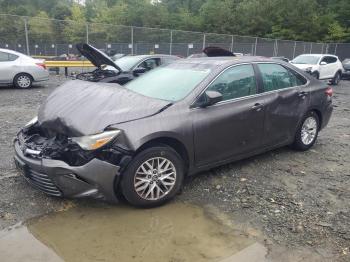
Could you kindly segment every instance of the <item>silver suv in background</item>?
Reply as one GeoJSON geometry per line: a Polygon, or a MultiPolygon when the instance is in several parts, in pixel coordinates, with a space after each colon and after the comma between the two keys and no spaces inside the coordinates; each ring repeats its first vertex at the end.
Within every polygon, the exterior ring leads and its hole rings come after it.
{"type": "Polygon", "coordinates": [[[49,76],[49,73],[45,65],[44,60],[36,59],[15,51],[6,49],[0,49],[0,85],[13,85],[18,88],[30,88],[34,82],[36,82],[48,80],[49,76]]]}
{"type": "Polygon", "coordinates": [[[300,69],[305,71],[309,73],[318,79],[323,80],[330,80],[334,85],[338,85],[344,70],[343,66],[341,62],[337,56],[326,54],[304,54],[298,56],[291,61],[292,64],[300,69]]]}

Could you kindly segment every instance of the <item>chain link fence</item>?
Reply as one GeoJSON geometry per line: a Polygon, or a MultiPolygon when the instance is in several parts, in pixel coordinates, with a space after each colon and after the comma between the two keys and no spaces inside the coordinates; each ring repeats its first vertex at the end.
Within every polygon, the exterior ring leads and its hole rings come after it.
{"type": "Polygon", "coordinates": [[[350,43],[317,43],[263,38],[233,35],[197,32],[151,28],[92,23],[17,16],[11,15],[0,15],[0,48],[11,49],[34,56],[57,56],[69,54],[79,54],[75,48],[75,43],[86,42],[106,52],[136,55],[143,54],[170,54],[186,57],[192,54],[200,53],[205,46],[219,46],[237,53],[271,57],[272,56],[281,56],[291,59],[301,54],[308,53],[334,54],[343,59],[350,57],[350,43]]]}

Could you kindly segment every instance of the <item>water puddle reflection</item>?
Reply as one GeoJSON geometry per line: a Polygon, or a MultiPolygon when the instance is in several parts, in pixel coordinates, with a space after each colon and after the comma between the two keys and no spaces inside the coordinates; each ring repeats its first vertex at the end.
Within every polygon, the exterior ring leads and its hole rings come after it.
{"type": "Polygon", "coordinates": [[[255,242],[253,238],[236,230],[210,215],[206,214],[201,208],[183,203],[172,203],[159,208],[145,210],[124,206],[96,207],[76,207],[63,212],[58,212],[30,221],[24,226],[19,226],[0,232],[0,247],[1,261],[137,261],[168,262],[201,261],[251,261],[265,261],[266,251],[265,247],[255,242]]]}

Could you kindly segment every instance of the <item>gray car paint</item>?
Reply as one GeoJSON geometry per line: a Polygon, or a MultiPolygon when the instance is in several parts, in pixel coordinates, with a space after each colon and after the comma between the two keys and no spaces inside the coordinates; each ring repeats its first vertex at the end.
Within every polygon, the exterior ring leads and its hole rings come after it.
{"type": "MultiPolygon", "coordinates": [[[[214,66],[211,74],[192,91],[187,97],[153,114],[148,114],[136,120],[133,115],[133,111],[137,112],[145,106],[140,104],[140,100],[126,100],[134,108],[122,116],[124,121],[120,122],[117,114],[104,124],[110,128],[118,128],[123,132],[113,143],[136,153],[149,143],[160,142],[174,147],[183,158],[187,167],[187,173],[191,174],[235,160],[251,156],[278,147],[292,143],[297,129],[304,115],[310,110],[316,110],[320,117],[322,128],[327,125],[332,112],[331,99],[325,95],[326,85],[308,75],[291,65],[280,61],[254,57],[239,57],[235,58],[206,58],[182,60],[177,63],[206,63],[214,66]],[[244,63],[276,63],[295,71],[307,79],[307,84],[303,86],[265,93],[218,103],[205,108],[199,108],[192,106],[215,77],[226,68],[244,63]]],[[[114,174],[110,173],[103,176],[104,182],[99,178],[91,182],[97,184],[100,193],[109,196],[115,193],[110,183],[121,176],[116,165],[114,174]]],[[[99,112],[88,111],[84,121],[92,120],[99,112]]],[[[99,173],[99,166],[95,163],[86,172],[94,171],[99,173]]],[[[60,125],[64,125],[66,120],[65,114],[61,114],[60,125]]],[[[258,86],[258,91],[262,91],[261,79],[257,76],[258,86]]],[[[47,127],[54,129],[56,124],[53,120],[47,127]]],[[[102,126],[97,120],[95,130],[100,130],[102,126]]],[[[27,158],[16,151],[16,155],[22,160],[27,158]]],[[[76,125],[72,121],[76,118],[69,115],[69,123],[76,125]]],[[[59,175],[59,169],[54,169],[53,177],[59,175]]],[[[46,161],[42,163],[42,168],[48,168],[46,161]]],[[[66,167],[67,170],[74,170],[74,167],[66,167]]],[[[162,107],[163,100],[156,106],[162,107]]],[[[87,130],[79,129],[82,134],[87,130]]],[[[68,124],[67,129],[74,130],[68,124]]],[[[39,116],[45,114],[39,111],[39,116]]],[[[122,102],[119,106],[126,106],[122,102]]],[[[85,125],[82,121],[78,125],[85,125]]],[[[60,114],[57,110],[56,117],[60,114]]],[[[90,175],[90,180],[95,176],[90,175]]],[[[45,106],[40,110],[46,110],[45,106]]],[[[101,160],[105,164],[112,165],[101,160]]],[[[114,107],[118,108],[117,102],[114,107]]],[[[80,103],[77,107],[84,105],[80,103]]],[[[72,115],[76,111],[71,111],[72,115]]]]}
{"type": "MultiPolygon", "coordinates": [[[[327,98],[324,92],[327,87],[324,83],[314,79],[292,65],[279,61],[254,57],[240,57],[231,59],[206,58],[190,59],[181,62],[198,63],[214,63],[217,67],[206,80],[201,83],[191,94],[159,114],[148,118],[115,125],[113,127],[121,129],[130,143],[130,150],[136,150],[151,140],[168,138],[176,141],[186,149],[188,160],[188,172],[193,173],[228,162],[246,157],[278,147],[292,143],[297,129],[303,116],[310,110],[317,110],[322,118],[322,128],[328,123],[332,110],[331,102],[327,98]],[[308,80],[305,86],[297,87],[260,94],[214,105],[206,108],[191,108],[191,105],[213,79],[222,71],[228,67],[244,63],[264,63],[266,62],[280,64],[295,71],[308,80]],[[263,105],[259,112],[252,108],[258,103],[263,105]],[[306,92],[305,95],[300,96],[301,92],[306,92]]],[[[262,84],[258,83],[261,91],[262,84]]]]}

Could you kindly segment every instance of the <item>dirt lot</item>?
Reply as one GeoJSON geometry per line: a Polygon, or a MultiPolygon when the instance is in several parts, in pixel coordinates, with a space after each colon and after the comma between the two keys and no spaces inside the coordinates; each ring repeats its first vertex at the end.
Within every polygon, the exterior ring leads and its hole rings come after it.
{"type": "MultiPolygon", "coordinates": [[[[318,140],[313,149],[307,152],[295,152],[288,148],[283,148],[209,171],[187,179],[182,194],[178,196],[177,201],[194,203],[208,210],[214,209],[226,215],[242,228],[250,227],[257,231],[256,238],[270,250],[269,256],[279,261],[278,256],[288,249],[289,254],[298,258],[290,261],[326,261],[350,261],[350,95],[350,81],[343,81],[335,90],[334,101],[335,109],[331,120],[327,128],[321,132],[318,140]]],[[[48,83],[30,90],[18,90],[10,88],[0,88],[0,97],[0,229],[2,229],[28,219],[58,210],[64,210],[70,205],[84,206],[97,205],[94,201],[83,200],[71,201],[51,198],[31,188],[26,183],[15,169],[12,159],[13,155],[12,140],[19,128],[34,116],[39,105],[52,90],[62,82],[64,78],[53,77],[48,83]]]]}

